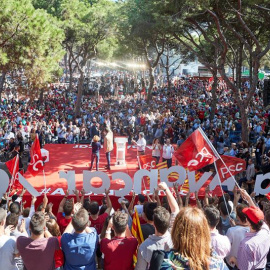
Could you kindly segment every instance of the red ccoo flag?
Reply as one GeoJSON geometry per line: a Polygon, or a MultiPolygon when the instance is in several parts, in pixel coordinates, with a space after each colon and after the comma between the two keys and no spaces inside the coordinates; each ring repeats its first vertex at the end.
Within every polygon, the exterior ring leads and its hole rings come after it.
{"type": "Polygon", "coordinates": [[[182,166],[186,168],[190,171],[198,170],[210,164],[211,164],[217,160],[217,158],[201,132],[200,129],[196,129],[186,140],[178,149],[174,154],[176,158],[182,166]]]}
{"type": "Polygon", "coordinates": [[[37,134],[30,151],[31,159],[31,160],[28,166],[28,171],[34,176],[36,176],[40,170],[41,171],[43,168],[43,161],[41,153],[39,140],[38,138],[38,134],[37,134]]]}

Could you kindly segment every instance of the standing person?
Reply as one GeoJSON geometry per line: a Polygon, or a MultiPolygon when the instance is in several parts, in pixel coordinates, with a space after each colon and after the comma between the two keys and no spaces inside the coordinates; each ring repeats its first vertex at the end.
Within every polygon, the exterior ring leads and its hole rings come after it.
{"type": "Polygon", "coordinates": [[[156,160],[156,164],[158,164],[160,159],[161,151],[162,147],[158,138],[155,138],[152,145],[152,158],[153,156],[156,160]]]}
{"type": "Polygon", "coordinates": [[[31,237],[20,236],[17,240],[17,247],[25,266],[25,269],[32,270],[40,269],[41,270],[54,270],[55,268],[54,255],[56,250],[59,250],[59,243],[57,238],[51,236],[46,227],[46,223],[45,216],[43,212],[36,212],[32,217],[30,223],[31,237]]]}
{"type": "Polygon", "coordinates": [[[245,237],[240,243],[237,255],[237,259],[232,257],[230,260],[231,263],[235,263],[240,270],[246,270],[265,269],[267,261],[267,255],[269,251],[270,243],[270,237],[269,228],[264,222],[264,215],[262,211],[257,207],[249,203],[250,207],[245,207],[242,211],[246,216],[250,231],[249,233],[246,233],[245,237]]]}
{"type": "Polygon", "coordinates": [[[144,133],[142,132],[139,133],[139,138],[137,142],[134,140],[132,140],[133,143],[137,145],[137,154],[138,156],[145,155],[145,153],[146,141],[144,137],[144,133]]]}
{"type": "Polygon", "coordinates": [[[88,227],[89,223],[89,217],[88,213],[85,209],[81,209],[77,210],[81,205],[78,203],[75,208],[75,213],[72,218],[72,220],[67,227],[61,239],[61,245],[65,258],[64,270],[96,270],[96,264],[95,260],[96,248],[98,241],[98,236],[96,230],[88,227]]]}
{"type": "Polygon", "coordinates": [[[133,256],[136,252],[138,243],[137,239],[132,236],[130,231],[128,227],[128,214],[117,211],[113,216],[109,222],[106,231],[105,238],[101,239],[100,246],[101,251],[104,255],[104,269],[109,270],[130,270],[134,269],[133,264],[133,256]],[[111,229],[113,229],[115,235],[111,240],[111,229]]]}
{"type": "Polygon", "coordinates": [[[163,147],[163,155],[162,153],[163,162],[166,161],[167,161],[167,166],[169,169],[172,165],[172,156],[174,152],[174,148],[173,147],[170,143],[170,139],[168,139],[167,138],[166,143],[163,147]]]}
{"type": "Polygon", "coordinates": [[[104,144],[104,148],[106,155],[107,162],[106,169],[110,170],[110,156],[111,152],[113,149],[113,133],[109,127],[106,127],[105,130],[104,144]]]}
{"type": "Polygon", "coordinates": [[[10,236],[10,231],[13,226],[8,226],[5,230],[5,225],[7,213],[3,208],[0,208],[0,269],[11,270],[16,270],[17,268],[14,260],[15,254],[19,254],[16,248],[16,239],[14,236],[10,236]]]}
{"type": "Polygon", "coordinates": [[[101,145],[99,141],[100,141],[100,139],[96,134],[93,138],[92,145],[92,154],[91,161],[90,172],[92,169],[93,165],[95,158],[96,160],[96,171],[100,170],[99,169],[99,161],[101,145]]]}
{"type": "Polygon", "coordinates": [[[255,155],[256,157],[256,164],[259,166],[261,166],[261,157],[264,151],[265,147],[265,145],[263,137],[261,137],[258,141],[256,145],[255,155]]]}
{"type": "Polygon", "coordinates": [[[150,270],[163,270],[176,269],[195,270],[210,269],[229,270],[222,259],[216,257],[214,253],[211,253],[211,242],[209,226],[203,211],[197,208],[190,207],[186,207],[181,209],[175,219],[171,235],[174,248],[167,252],[158,250],[154,251],[150,264],[150,270]]]}

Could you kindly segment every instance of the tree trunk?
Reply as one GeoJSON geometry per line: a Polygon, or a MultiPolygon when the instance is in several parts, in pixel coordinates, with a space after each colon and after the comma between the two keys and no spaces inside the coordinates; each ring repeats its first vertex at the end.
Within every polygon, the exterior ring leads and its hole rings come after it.
{"type": "Polygon", "coordinates": [[[2,75],[0,77],[0,102],[1,100],[2,94],[4,87],[5,80],[6,76],[6,72],[4,71],[2,71],[2,75]]]}
{"type": "Polygon", "coordinates": [[[67,78],[68,72],[68,61],[67,57],[68,59],[67,52],[64,57],[65,71],[65,83],[67,82],[68,76],[67,78]]]}
{"type": "Polygon", "coordinates": [[[236,84],[238,89],[241,89],[241,85],[242,71],[243,54],[243,44],[241,43],[238,50],[238,56],[236,68],[236,84]]]}
{"type": "Polygon", "coordinates": [[[210,121],[212,121],[214,118],[216,109],[217,101],[217,94],[218,82],[217,71],[213,72],[213,82],[211,91],[212,95],[211,106],[210,121]]]}
{"type": "Polygon", "coordinates": [[[152,91],[154,84],[154,67],[153,69],[150,65],[149,70],[149,76],[150,82],[148,92],[147,100],[150,101],[152,98],[152,91]]]}
{"type": "Polygon", "coordinates": [[[246,107],[244,103],[239,103],[239,105],[241,117],[242,131],[241,130],[242,139],[243,141],[248,142],[249,140],[249,129],[248,124],[249,126],[248,119],[248,109],[246,107]]]}
{"type": "Polygon", "coordinates": [[[72,63],[71,57],[69,54],[68,58],[69,72],[69,82],[68,91],[71,91],[72,87],[73,74],[72,63]]]}
{"type": "Polygon", "coordinates": [[[42,88],[40,92],[39,99],[39,104],[41,105],[43,103],[44,95],[44,89],[42,88]]]}
{"type": "Polygon", "coordinates": [[[80,70],[80,75],[78,83],[78,91],[76,104],[75,109],[75,117],[79,116],[80,114],[81,103],[82,99],[83,89],[84,78],[84,74],[82,70],[80,70]]]}

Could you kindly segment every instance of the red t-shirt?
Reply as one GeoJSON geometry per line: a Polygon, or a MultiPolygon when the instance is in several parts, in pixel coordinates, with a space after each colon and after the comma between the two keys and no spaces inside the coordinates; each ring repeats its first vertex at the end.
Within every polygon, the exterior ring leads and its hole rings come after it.
{"type": "Polygon", "coordinates": [[[57,215],[57,223],[58,223],[61,234],[63,234],[66,228],[71,221],[71,217],[67,219],[67,217],[66,219],[62,212],[58,212],[57,215]]]}
{"type": "Polygon", "coordinates": [[[108,214],[106,213],[101,214],[103,215],[99,215],[97,219],[95,220],[92,219],[90,215],[89,219],[91,222],[90,226],[95,228],[99,236],[99,234],[100,234],[103,227],[105,221],[108,216],[108,214]]]}
{"type": "MultiPolygon", "coordinates": [[[[63,253],[61,249],[58,250],[56,250],[54,254],[55,265],[55,269],[56,268],[60,267],[64,265],[64,257],[63,253]]],[[[59,247],[61,248],[61,236],[58,236],[57,238],[59,242],[59,247]]]]}
{"type": "Polygon", "coordinates": [[[101,251],[104,255],[104,270],[130,270],[134,269],[133,264],[133,256],[136,252],[138,243],[137,239],[132,237],[128,238],[115,237],[110,240],[106,238],[102,239],[100,243],[100,249],[101,251]]]}

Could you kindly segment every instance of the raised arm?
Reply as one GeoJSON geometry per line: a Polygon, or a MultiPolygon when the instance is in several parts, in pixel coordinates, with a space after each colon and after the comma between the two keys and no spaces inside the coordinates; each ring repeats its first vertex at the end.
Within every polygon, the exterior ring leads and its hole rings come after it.
{"type": "Polygon", "coordinates": [[[133,191],[132,195],[132,199],[129,205],[128,210],[131,217],[133,213],[133,211],[134,203],[136,195],[134,191],[133,191]]]}
{"type": "Polygon", "coordinates": [[[46,193],[44,193],[43,203],[41,211],[42,211],[44,214],[48,203],[48,199],[46,193]]]}
{"type": "Polygon", "coordinates": [[[76,198],[76,202],[80,202],[79,192],[75,187],[75,190],[73,190],[74,195],[75,193],[76,198]]]}
{"type": "Polygon", "coordinates": [[[181,197],[180,196],[179,191],[178,189],[179,185],[178,183],[174,183],[174,185],[173,185],[176,196],[176,198],[179,208],[183,207],[183,202],[181,197]]]}
{"type": "Polygon", "coordinates": [[[81,191],[81,197],[80,202],[83,206],[84,203],[85,191],[83,188],[81,191]]]}
{"type": "Polygon", "coordinates": [[[249,206],[253,206],[257,207],[254,202],[250,195],[248,194],[246,190],[242,189],[240,189],[240,193],[242,198],[246,201],[248,202],[249,206]]]}
{"type": "Polygon", "coordinates": [[[66,190],[66,193],[64,197],[61,201],[59,205],[58,212],[59,214],[59,212],[63,212],[63,207],[65,203],[67,198],[68,198],[69,194],[69,190],[66,190]]]}
{"type": "Polygon", "coordinates": [[[106,213],[109,215],[110,215],[112,209],[112,205],[111,200],[109,196],[109,190],[104,189],[106,190],[105,191],[107,202],[107,208],[105,212],[106,213]]]}
{"type": "Polygon", "coordinates": [[[160,182],[158,186],[159,190],[163,190],[166,194],[169,205],[172,213],[178,213],[179,211],[179,207],[176,200],[170,190],[165,182],[160,182]]]}

